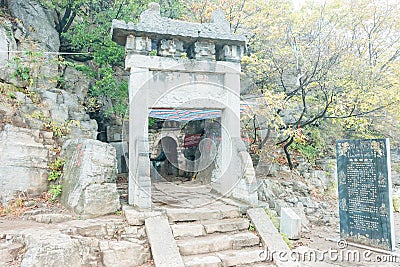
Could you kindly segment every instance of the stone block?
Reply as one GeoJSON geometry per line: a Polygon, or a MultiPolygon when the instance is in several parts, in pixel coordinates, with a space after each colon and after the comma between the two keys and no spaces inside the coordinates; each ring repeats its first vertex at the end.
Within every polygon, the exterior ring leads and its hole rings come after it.
{"type": "Polygon", "coordinates": [[[175,238],[184,237],[192,237],[201,236],[205,235],[205,231],[203,225],[201,224],[177,224],[171,226],[173,233],[173,234],[175,238]]]}
{"type": "Polygon", "coordinates": [[[248,229],[249,225],[249,223],[248,219],[236,218],[237,219],[232,219],[213,221],[207,221],[203,223],[205,229],[208,235],[209,234],[218,232],[222,233],[223,232],[229,232],[243,230],[248,229]]]}
{"type": "Polygon", "coordinates": [[[145,220],[145,216],[143,212],[140,212],[136,210],[129,206],[124,206],[122,210],[123,210],[124,215],[129,225],[135,226],[139,226],[144,225],[145,220]]]}
{"type": "Polygon", "coordinates": [[[296,240],[300,238],[301,226],[301,218],[290,208],[282,208],[281,210],[280,225],[280,232],[286,235],[289,239],[296,240]]]}
{"type": "Polygon", "coordinates": [[[115,185],[117,167],[116,166],[115,149],[108,144],[99,141],[88,139],[70,139],[65,142],[60,156],[66,160],[62,181],[63,190],[61,199],[62,203],[79,214],[91,216],[99,216],[115,212],[119,207],[119,196],[115,185]]]}
{"type": "Polygon", "coordinates": [[[47,189],[48,163],[48,151],[43,144],[39,134],[39,130],[34,130],[17,127],[10,125],[6,125],[0,133],[0,198],[6,198],[18,191],[24,191],[33,194],[39,194],[43,192],[47,189]]]}
{"type": "Polygon", "coordinates": [[[166,216],[156,216],[152,217],[146,218],[145,223],[146,230],[152,253],[155,265],[155,266],[160,267],[168,267],[173,266],[180,267],[184,267],[183,261],[178,249],[166,216]]]}
{"type": "Polygon", "coordinates": [[[221,259],[217,256],[211,255],[206,256],[202,255],[201,256],[195,255],[191,256],[186,256],[183,258],[186,267],[221,267],[222,265],[221,259]]]}
{"type": "Polygon", "coordinates": [[[90,217],[94,217],[108,214],[112,214],[116,212],[120,207],[119,196],[116,188],[116,184],[110,183],[103,184],[91,184],[83,191],[78,204],[75,208],[75,211],[80,214],[89,216],[90,217]]]}
{"type": "Polygon", "coordinates": [[[235,249],[241,249],[245,247],[251,247],[259,244],[260,240],[258,236],[251,232],[242,232],[244,233],[239,233],[232,236],[233,243],[232,244],[232,248],[235,249]]]}
{"type": "Polygon", "coordinates": [[[78,241],[73,239],[69,236],[61,233],[56,230],[52,230],[46,229],[47,230],[32,231],[28,232],[25,237],[26,245],[26,252],[21,263],[21,267],[40,266],[47,266],[51,267],[62,266],[80,266],[81,261],[79,253],[79,246],[78,241]]]}
{"type": "Polygon", "coordinates": [[[211,235],[209,236],[199,237],[195,239],[191,239],[177,240],[177,244],[180,252],[182,256],[191,255],[221,251],[231,249],[233,244],[233,239],[228,236],[230,235],[211,235]]]}
{"type": "Polygon", "coordinates": [[[167,208],[166,210],[168,217],[170,221],[192,221],[199,220],[218,219],[222,219],[222,215],[220,211],[206,208],[188,209],[171,208],[167,208]]]}
{"type": "Polygon", "coordinates": [[[150,253],[149,249],[141,245],[134,243],[126,241],[102,241],[100,246],[102,253],[102,262],[105,267],[114,267],[123,266],[132,267],[141,265],[150,260],[150,253]]]}

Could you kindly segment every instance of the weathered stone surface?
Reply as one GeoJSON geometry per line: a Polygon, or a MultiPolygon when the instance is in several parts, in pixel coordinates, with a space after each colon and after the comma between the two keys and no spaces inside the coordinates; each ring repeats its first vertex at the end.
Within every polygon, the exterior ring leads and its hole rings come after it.
{"type": "Polygon", "coordinates": [[[172,225],[171,227],[175,238],[184,237],[193,237],[206,235],[205,234],[204,228],[202,224],[178,224],[176,225],[172,225]]]}
{"type": "Polygon", "coordinates": [[[0,198],[6,197],[7,195],[11,195],[17,191],[25,191],[34,194],[39,194],[47,189],[48,161],[48,151],[43,145],[39,135],[39,130],[33,130],[17,127],[10,125],[6,125],[0,135],[0,189],[0,198]]]}
{"type": "Polygon", "coordinates": [[[6,243],[0,243],[0,267],[3,267],[10,266],[12,261],[14,261],[18,255],[19,251],[21,251],[23,249],[24,245],[20,243],[10,243],[12,244],[6,243]]]}
{"type": "Polygon", "coordinates": [[[249,221],[246,219],[237,218],[235,219],[220,220],[216,221],[204,222],[204,227],[208,235],[209,234],[217,232],[226,232],[237,231],[241,230],[248,229],[249,225],[249,221]]]}
{"type": "MultiPolygon", "coordinates": [[[[287,245],[283,240],[281,236],[265,212],[262,208],[255,208],[247,210],[247,213],[250,219],[253,223],[260,237],[263,244],[267,248],[271,251],[278,251],[283,253],[287,253],[289,256],[291,251],[287,245]]],[[[289,261],[285,262],[281,262],[277,256],[272,259],[277,265],[281,264],[287,266],[298,266],[295,262],[289,261]]]]}
{"type": "Polygon", "coordinates": [[[196,40],[201,39],[228,40],[232,43],[240,45],[244,45],[245,37],[239,35],[231,34],[225,16],[218,11],[214,13],[211,23],[194,23],[169,19],[161,16],[160,13],[160,7],[155,5],[149,5],[149,9],[145,10],[140,17],[140,22],[136,25],[130,22],[126,23],[122,21],[114,20],[112,28],[113,29],[112,34],[113,40],[121,45],[125,45],[126,39],[130,32],[151,32],[157,35],[157,38],[162,39],[172,36],[182,36],[196,40]]]}
{"type": "Polygon", "coordinates": [[[28,29],[28,36],[46,46],[45,48],[51,51],[59,51],[60,42],[58,33],[55,28],[54,18],[50,10],[46,9],[36,1],[30,0],[8,0],[8,8],[11,14],[22,21],[25,28],[28,29]]]}
{"type": "Polygon", "coordinates": [[[211,236],[200,237],[193,239],[188,239],[178,240],[177,243],[181,255],[190,255],[206,253],[225,250],[232,249],[233,239],[228,236],[230,235],[215,235],[211,236]]]}
{"type": "Polygon", "coordinates": [[[290,239],[298,239],[300,238],[301,226],[301,218],[290,208],[282,208],[281,210],[280,225],[280,229],[281,233],[283,233],[290,239]]]}
{"type": "Polygon", "coordinates": [[[45,267],[70,266],[80,266],[81,264],[78,245],[77,241],[72,239],[67,235],[54,230],[44,230],[40,231],[30,232],[25,237],[27,249],[21,264],[21,267],[41,266],[45,267]]]}
{"type": "Polygon", "coordinates": [[[72,219],[72,215],[66,214],[39,214],[31,216],[28,218],[37,222],[44,223],[58,223],[68,221],[72,219]]]}
{"type": "Polygon", "coordinates": [[[114,267],[123,266],[132,267],[141,265],[146,262],[150,259],[150,253],[149,249],[142,246],[138,244],[125,241],[101,241],[100,244],[100,248],[102,252],[103,256],[102,261],[105,267],[114,267]]]}
{"type": "MultiPolygon", "coordinates": [[[[12,26],[11,22],[5,19],[2,23],[3,25],[0,26],[0,50],[3,51],[17,50],[17,45],[15,39],[11,37],[13,37],[12,26]]],[[[7,65],[10,59],[14,58],[14,54],[10,53],[0,53],[0,77],[4,80],[8,80],[9,74],[8,72],[10,68],[6,68],[7,65]]]]}
{"type": "Polygon", "coordinates": [[[170,208],[166,209],[167,214],[170,221],[187,221],[215,219],[222,219],[222,215],[220,211],[218,210],[214,210],[206,208],[188,209],[173,208],[170,208]]]}
{"type": "Polygon", "coordinates": [[[111,146],[105,143],[99,141],[88,139],[73,139],[65,141],[63,148],[62,156],[66,161],[64,166],[62,202],[68,207],[80,214],[91,216],[98,216],[115,212],[119,207],[119,197],[117,192],[115,183],[116,177],[116,166],[115,149],[111,146]]]}
{"type": "Polygon", "coordinates": [[[232,248],[235,249],[240,249],[245,247],[249,247],[253,246],[258,245],[260,240],[258,236],[251,232],[248,231],[232,235],[233,244],[232,242],[232,248]]]}
{"type": "Polygon", "coordinates": [[[184,264],[172,234],[172,232],[167,219],[166,216],[156,216],[152,217],[146,218],[145,223],[146,230],[151,248],[152,253],[155,264],[158,267],[167,267],[171,266],[182,267],[185,265],[184,264]]]}
{"type": "Polygon", "coordinates": [[[212,255],[195,255],[193,256],[187,256],[183,257],[184,261],[186,267],[218,267],[222,266],[222,264],[221,260],[218,256],[212,255]]]}
{"type": "Polygon", "coordinates": [[[65,88],[67,92],[72,93],[78,97],[78,99],[82,101],[86,96],[88,91],[91,84],[91,81],[80,71],[79,71],[72,67],[66,67],[65,71],[64,69],[65,88]]]}
{"type": "Polygon", "coordinates": [[[235,266],[243,264],[249,264],[251,267],[252,265],[250,264],[254,263],[262,261],[262,258],[259,256],[262,255],[262,250],[258,249],[251,249],[247,250],[231,250],[220,252],[217,253],[218,257],[222,260],[223,265],[221,266],[235,266]]]}
{"type": "Polygon", "coordinates": [[[118,210],[120,206],[119,197],[116,187],[116,183],[106,183],[104,184],[91,184],[83,191],[78,204],[75,209],[77,213],[91,216],[97,216],[107,214],[111,214],[118,210]]]}

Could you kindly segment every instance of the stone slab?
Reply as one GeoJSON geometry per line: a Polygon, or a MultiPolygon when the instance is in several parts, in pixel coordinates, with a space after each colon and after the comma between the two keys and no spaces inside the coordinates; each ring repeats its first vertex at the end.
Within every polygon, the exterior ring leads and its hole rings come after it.
{"type": "Polygon", "coordinates": [[[240,249],[245,247],[249,247],[257,245],[259,245],[260,240],[258,236],[251,232],[242,232],[244,233],[239,233],[232,236],[233,241],[232,248],[235,249],[240,249]]]}
{"type": "Polygon", "coordinates": [[[191,255],[207,253],[225,250],[232,249],[233,240],[227,235],[209,235],[211,236],[200,237],[191,239],[177,240],[177,244],[179,248],[181,255],[191,255]]]}
{"type": "Polygon", "coordinates": [[[213,221],[205,222],[203,223],[205,231],[209,234],[218,232],[222,233],[223,232],[228,232],[244,230],[249,228],[249,223],[248,219],[241,218],[238,218],[234,219],[229,219],[213,221]]]}
{"type": "Polygon", "coordinates": [[[204,236],[206,233],[204,228],[202,224],[180,224],[176,225],[171,225],[172,230],[175,238],[186,237],[191,237],[204,236]]]}
{"type": "Polygon", "coordinates": [[[192,221],[201,220],[218,219],[222,219],[222,213],[218,210],[213,210],[206,208],[189,209],[189,208],[185,209],[173,208],[167,208],[166,211],[168,217],[170,221],[176,222],[177,221],[192,221]]]}
{"type": "Polygon", "coordinates": [[[185,267],[221,267],[222,263],[220,258],[214,255],[195,255],[193,256],[186,256],[182,259],[184,259],[185,267]]]}
{"type": "Polygon", "coordinates": [[[340,231],[341,238],[353,242],[388,250],[393,250],[395,246],[392,195],[389,139],[365,139],[363,140],[339,140],[336,145],[337,153],[337,162],[339,201],[340,231]]]}
{"type": "Polygon", "coordinates": [[[145,219],[145,227],[150,245],[154,261],[155,267],[168,267],[173,266],[180,267],[184,267],[184,264],[175,241],[168,221],[165,215],[158,215],[160,216],[149,217],[145,219]]]}
{"type": "Polygon", "coordinates": [[[262,261],[262,257],[259,256],[263,254],[263,250],[259,249],[248,249],[246,250],[231,250],[219,252],[216,253],[221,260],[222,262],[222,266],[234,266],[247,264],[251,266],[254,263],[262,261]]]}
{"type": "MultiPolygon", "coordinates": [[[[253,208],[247,210],[247,214],[254,225],[257,232],[260,237],[262,242],[266,248],[270,252],[287,253],[288,255],[292,252],[287,245],[283,240],[280,234],[273,224],[268,216],[265,211],[261,208],[253,208]]],[[[272,259],[274,263],[278,264],[280,266],[298,266],[293,262],[289,261],[285,262],[281,262],[278,258],[274,257],[272,259]]]]}
{"type": "Polygon", "coordinates": [[[300,238],[301,226],[301,219],[293,209],[289,208],[282,208],[281,210],[280,225],[280,232],[284,234],[290,239],[296,240],[300,238]]]}

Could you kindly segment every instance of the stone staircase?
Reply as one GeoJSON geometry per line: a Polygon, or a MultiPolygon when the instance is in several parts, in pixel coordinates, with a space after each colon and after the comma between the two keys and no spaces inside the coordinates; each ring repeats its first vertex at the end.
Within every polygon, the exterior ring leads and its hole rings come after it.
{"type": "Polygon", "coordinates": [[[213,205],[200,208],[165,208],[172,231],[175,240],[184,263],[186,267],[209,267],[232,266],[274,266],[273,264],[262,262],[262,258],[263,248],[260,244],[260,238],[253,232],[248,230],[250,224],[248,218],[242,216],[239,211],[239,208],[221,203],[213,203],[213,205]]]}

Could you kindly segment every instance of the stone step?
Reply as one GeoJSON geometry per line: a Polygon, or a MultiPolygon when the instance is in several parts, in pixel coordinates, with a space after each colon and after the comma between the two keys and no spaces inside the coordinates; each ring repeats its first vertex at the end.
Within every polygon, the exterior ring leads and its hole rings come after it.
{"type": "Polygon", "coordinates": [[[212,221],[203,222],[204,229],[207,234],[217,233],[232,232],[236,231],[247,230],[249,227],[249,220],[246,218],[236,218],[232,219],[226,219],[222,220],[212,221]]]}
{"type": "MultiPolygon", "coordinates": [[[[195,255],[183,256],[184,263],[186,267],[214,267],[237,266],[253,266],[256,264],[261,264],[263,250],[258,247],[256,248],[250,248],[239,250],[228,250],[210,253],[195,255]]],[[[270,264],[264,266],[275,266],[270,264]]]]}
{"type": "Polygon", "coordinates": [[[171,225],[171,227],[174,237],[177,238],[192,237],[205,236],[206,234],[205,230],[203,225],[199,223],[184,223],[180,224],[177,224],[171,225]]]}
{"type": "Polygon", "coordinates": [[[192,255],[201,254],[220,251],[233,249],[237,249],[254,246],[259,244],[259,237],[256,235],[248,231],[232,235],[230,234],[214,234],[200,237],[183,239],[176,241],[181,255],[192,255]]]}
{"type": "Polygon", "coordinates": [[[263,255],[264,251],[262,248],[257,247],[257,248],[244,249],[238,250],[233,250],[217,252],[217,256],[221,259],[222,263],[222,266],[234,266],[246,264],[252,266],[253,264],[261,262],[263,259],[263,255]]]}
{"type": "Polygon", "coordinates": [[[169,221],[173,222],[186,221],[198,221],[202,220],[221,219],[223,218],[221,211],[204,208],[188,209],[190,208],[167,208],[166,211],[169,221]]]}
{"type": "Polygon", "coordinates": [[[227,218],[236,218],[240,217],[240,211],[238,207],[224,204],[219,202],[213,204],[206,208],[165,208],[168,217],[170,222],[183,222],[194,221],[215,220],[219,220],[227,218]]]}
{"type": "Polygon", "coordinates": [[[249,229],[249,223],[248,219],[244,218],[234,218],[232,219],[212,220],[208,220],[196,222],[184,223],[175,224],[171,225],[172,230],[175,238],[192,237],[203,236],[207,234],[217,233],[236,232],[249,229]]]}

